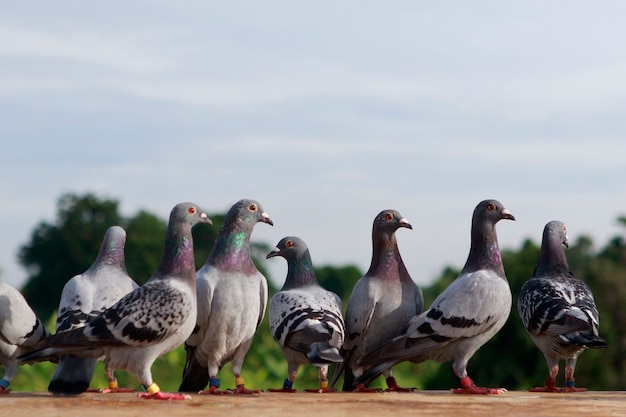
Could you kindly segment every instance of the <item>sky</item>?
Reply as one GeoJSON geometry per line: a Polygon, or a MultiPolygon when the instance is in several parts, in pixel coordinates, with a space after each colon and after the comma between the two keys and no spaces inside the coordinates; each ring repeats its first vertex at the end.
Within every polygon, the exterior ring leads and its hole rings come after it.
{"type": "MultiPolygon", "coordinates": [[[[0,21],[0,278],[19,288],[28,276],[16,256],[40,222],[55,223],[58,198],[65,193],[91,194],[120,201],[120,213],[131,217],[143,208],[166,219],[176,203],[191,200],[209,213],[223,213],[240,198],[256,198],[275,223],[257,225],[251,240],[275,245],[283,236],[296,235],[307,241],[315,266],[353,264],[366,271],[371,257],[372,219],[383,209],[397,209],[414,227],[397,231],[399,249],[413,279],[422,286],[431,283],[446,266],[461,268],[467,258],[472,210],[481,199],[496,198],[517,217],[516,222],[502,221],[496,226],[501,249],[517,249],[526,238],[539,243],[544,224],[553,219],[567,223],[570,241],[589,235],[598,247],[623,231],[615,219],[626,214],[626,3],[618,1],[348,1],[207,1],[11,2],[3,5],[0,21]]],[[[274,259],[264,261],[274,282],[283,282],[287,263],[274,259]]]]}

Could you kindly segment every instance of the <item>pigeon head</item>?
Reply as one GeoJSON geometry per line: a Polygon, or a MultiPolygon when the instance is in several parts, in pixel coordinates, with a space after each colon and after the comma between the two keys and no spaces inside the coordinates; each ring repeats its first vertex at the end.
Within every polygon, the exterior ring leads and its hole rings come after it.
{"type": "Polygon", "coordinates": [[[164,253],[157,271],[151,279],[157,279],[172,276],[178,276],[190,279],[195,279],[195,268],[193,248],[193,239],[191,230],[194,225],[201,223],[212,225],[212,223],[208,216],[193,203],[179,203],[171,210],[165,241],[164,253]]]}
{"type": "Polygon", "coordinates": [[[125,230],[119,226],[110,226],[107,230],[103,239],[97,258],[93,265],[105,264],[110,265],[114,265],[124,270],[125,268],[124,250],[127,236],[125,230]]]}
{"type": "Polygon", "coordinates": [[[412,229],[412,226],[398,211],[389,209],[390,210],[384,210],[379,213],[374,220],[373,227],[373,232],[378,230],[385,231],[390,234],[392,234],[398,229],[402,227],[412,229]]]}
{"type": "Polygon", "coordinates": [[[559,221],[550,221],[545,225],[543,233],[543,240],[544,242],[552,240],[553,241],[558,242],[567,248],[569,248],[569,245],[567,233],[567,228],[565,224],[559,221]]]}
{"type": "Polygon", "coordinates": [[[288,265],[287,277],[283,289],[287,289],[304,285],[318,284],[315,275],[309,250],[306,244],[301,238],[293,236],[289,236],[280,240],[276,246],[266,257],[266,259],[278,256],[285,258],[288,265]]]}
{"type": "Polygon", "coordinates": [[[568,247],[567,229],[565,224],[559,221],[551,221],[546,224],[544,228],[540,255],[532,276],[548,276],[553,274],[560,275],[564,274],[569,275],[570,271],[563,247],[568,247]]]}
{"type": "Polygon", "coordinates": [[[169,224],[175,228],[180,228],[191,227],[197,224],[202,223],[212,225],[212,222],[204,212],[198,208],[198,206],[192,203],[179,203],[174,207],[170,213],[169,224]]]}
{"type": "Polygon", "coordinates": [[[488,269],[496,271],[500,276],[504,277],[504,269],[502,263],[495,226],[501,219],[515,220],[515,218],[499,201],[492,199],[480,201],[474,210],[472,218],[471,241],[470,252],[466,263],[462,271],[466,273],[476,271],[482,269],[488,269]]]}
{"type": "Polygon", "coordinates": [[[260,203],[251,199],[242,199],[237,202],[231,207],[226,216],[224,223],[225,224],[236,221],[242,222],[251,229],[255,224],[260,222],[269,224],[269,225],[273,226],[273,222],[268,215],[263,209],[260,203]]]}

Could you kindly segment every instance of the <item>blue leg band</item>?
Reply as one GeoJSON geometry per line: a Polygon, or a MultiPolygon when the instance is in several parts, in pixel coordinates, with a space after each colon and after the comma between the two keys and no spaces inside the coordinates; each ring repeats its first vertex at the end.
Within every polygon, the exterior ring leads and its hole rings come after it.
{"type": "Polygon", "coordinates": [[[287,377],[284,381],[283,385],[283,389],[292,389],[293,383],[294,382],[289,381],[289,380],[287,377]]]}
{"type": "Polygon", "coordinates": [[[566,380],[565,382],[565,386],[571,388],[575,386],[575,382],[574,379],[570,379],[572,380],[566,380]]]}
{"type": "Polygon", "coordinates": [[[2,389],[7,389],[7,388],[9,385],[9,381],[3,378],[3,379],[0,380],[0,387],[4,388],[2,389]]]}
{"type": "Polygon", "coordinates": [[[210,387],[220,388],[220,385],[221,383],[219,378],[211,378],[210,377],[209,382],[210,387]]]}

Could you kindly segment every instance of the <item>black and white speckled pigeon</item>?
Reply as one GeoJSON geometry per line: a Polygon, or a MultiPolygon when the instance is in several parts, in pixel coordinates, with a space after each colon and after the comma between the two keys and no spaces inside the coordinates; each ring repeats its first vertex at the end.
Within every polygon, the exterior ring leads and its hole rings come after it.
{"type": "MultiPolygon", "coordinates": [[[[396,210],[383,210],[374,218],[372,230],[372,255],[370,267],[366,274],[356,283],[349,300],[345,317],[346,329],[346,337],[341,351],[344,361],[338,367],[331,382],[331,386],[335,384],[341,373],[344,372],[343,390],[364,392],[373,391],[363,385],[354,386],[354,379],[362,374],[370,365],[361,358],[406,331],[409,320],[423,311],[423,293],[411,278],[403,262],[397,244],[395,233],[399,228],[412,228],[411,224],[396,210]]],[[[391,367],[383,371],[389,391],[405,391],[410,389],[399,387],[393,377],[391,367]]]]}
{"type": "Polygon", "coordinates": [[[331,392],[335,390],[328,387],[328,365],[334,363],[341,363],[343,359],[339,351],[344,339],[345,329],[341,311],[341,300],[336,294],[321,287],[316,278],[309,250],[304,241],[297,237],[284,237],[267,256],[268,259],[279,255],[287,260],[288,270],[285,282],[280,291],[273,296],[270,302],[269,323],[272,336],[279,345],[288,363],[288,376],[285,380],[282,389],[270,389],[274,392],[295,392],[293,384],[300,366],[306,364],[315,365],[319,370],[319,388],[306,390],[310,392],[331,392]]]}
{"type": "Polygon", "coordinates": [[[230,208],[219,231],[215,244],[202,268],[197,271],[197,285],[198,307],[197,324],[193,333],[186,342],[187,357],[179,392],[199,392],[203,394],[221,394],[225,393],[250,394],[259,391],[247,390],[241,372],[244,360],[254,335],[264,316],[268,295],[268,286],[265,278],[257,269],[250,255],[250,237],[254,227],[259,221],[273,226],[272,221],[257,201],[245,199],[237,202],[230,208]],[[235,377],[236,390],[220,391],[220,380],[216,375],[229,360],[235,377]],[[208,382],[210,389],[204,390],[208,382]]]}
{"type": "Polygon", "coordinates": [[[55,334],[43,340],[33,352],[19,357],[17,361],[26,362],[49,360],[66,354],[94,358],[103,357],[107,369],[123,369],[135,374],[146,391],[139,396],[148,399],[187,399],[186,395],[162,392],[152,378],[151,366],[158,357],[172,350],[183,343],[193,331],[196,319],[195,268],[191,228],[198,223],[211,223],[208,217],[193,203],[180,203],[171,210],[163,257],[157,270],[145,284],[121,298],[118,302],[90,321],[84,327],[55,334]]]}
{"type": "Polygon", "coordinates": [[[430,308],[411,320],[405,333],[364,358],[363,363],[375,364],[354,381],[357,384],[361,383],[368,384],[384,370],[401,361],[421,362],[430,359],[442,362],[451,360],[453,369],[459,379],[462,388],[453,390],[454,393],[479,394],[502,393],[504,388],[485,388],[477,387],[467,373],[466,367],[469,360],[477,350],[497,333],[505,323],[510,313],[512,302],[511,291],[504,272],[495,227],[497,222],[502,219],[515,220],[514,216],[496,200],[484,200],[478,204],[473,213],[471,233],[471,245],[467,261],[459,276],[435,299],[430,308]]]}
{"type": "Polygon", "coordinates": [[[5,366],[5,373],[0,382],[0,394],[10,393],[9,384],[18,372],[17,356],[29,351],[32,346],[48,335],[43,325],[20,292],[9,284],[0,281],[0,365],[5,366]]]}
{"type": "Polygon", "coordinates": [[[568,247],[567,232],[566,226],[561,221],[551,221],[544,227],[540,256],[532,276],[522,287],[518,302],[518,310],[524,326],[535,344],[543,353],[546,359],[549,371],[544,387],[530,389],[539,392],[570,392],[585,391],[585,388],[575,388],[574,374],[578,356],[587,348],[607,348],[607,343],[598,335],[599,315],[592,293],[587,284],[575,278],[569,268],[563,246],[568,247]],[[556,377],[559,371],[559,359],[566,359],[565,388],[556,387],[556,377]]]}
{"type": "MultiPolygon", "coordinates": [[[[81,327],[117,302],[121,298],[139,286],[128,275],[125,265],[124,249],[126,240],[126,232],[121,226],[112,226],[106,232],[98,254],[93,264],[84,272],[71,278],[64,286],[59,305],[56,329],[58,333],[81,327]]],[[[84,358],[76,356],[61,356],[59,360],[57,367],[48,387],[49,392],[59,395],[73,395],[82,393],[88,389],[97,360],[93,358],[84,358]]],[[[135,390],[119,388],[113,370],[106,368],[109,387],[101,392],[131,392],[135,390]]]]}

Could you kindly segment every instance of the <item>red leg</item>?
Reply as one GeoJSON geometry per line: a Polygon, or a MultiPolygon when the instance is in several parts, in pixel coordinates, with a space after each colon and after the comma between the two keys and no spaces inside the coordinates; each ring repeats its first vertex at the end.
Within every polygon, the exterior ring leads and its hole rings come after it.
{"type": "Polygon", "coordinates": [[[468,375],[460,380],[462,388],[457,389],[453,389],[452,392],[456,394],[477,394],[481,395],[492,394],[499,394],[507,391],[503,388],[489,388],[477,387],[468,375]]]}
{"type": "Polygon", "coordinates": [[[378,393],[383,391],[382,389],[378,388],[371,388],[367,387],[363,384],[358,384],[356,388],[352,392],[359,393],[378,393]]]}
{"type": "Polygon", "coordinates": [[[395,377],[391,376],[385,379],[388,387],[387,391],[394,392],[412,392],[418,390],[415,388],[410,388],[400,387],[397,383],[395,377]]]}

